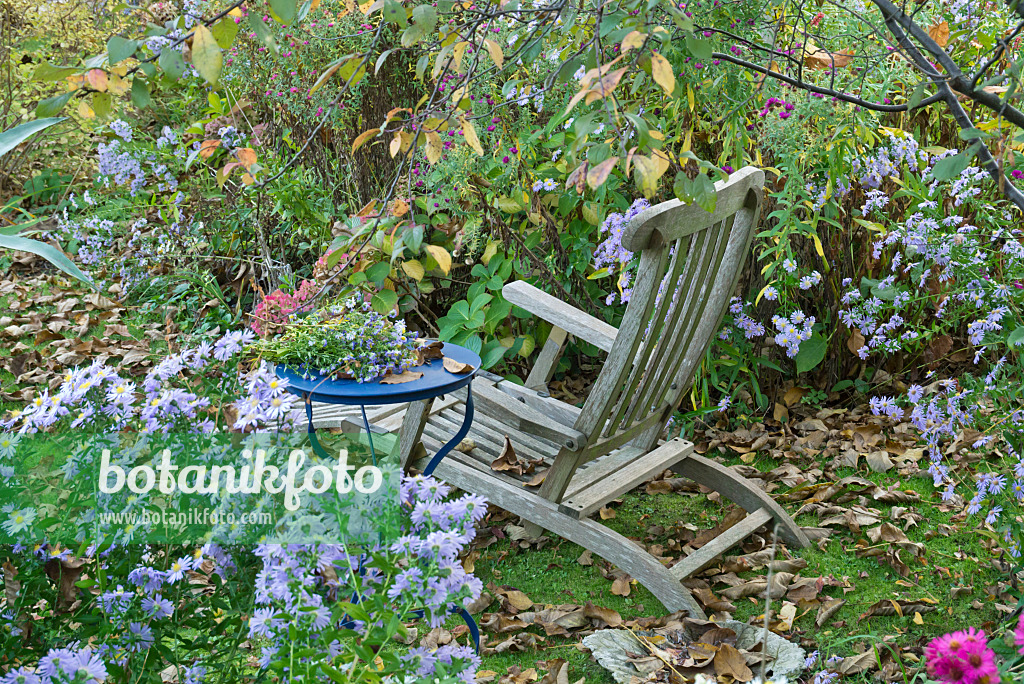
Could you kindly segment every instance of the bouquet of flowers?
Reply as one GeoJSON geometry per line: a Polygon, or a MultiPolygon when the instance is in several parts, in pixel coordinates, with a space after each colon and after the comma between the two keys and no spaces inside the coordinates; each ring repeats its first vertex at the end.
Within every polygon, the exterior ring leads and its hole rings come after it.
{"type": "Polygon", "coordinates": [[[339,379],[353,379],[362,384],[389,374],[400,375],[408,369],[423,362],[423,355],[419,353],[426,343],[418,338],[418,333],[406,330],[404,321],[394,319],[394,314],[385,316],[371,310],[369,303],[358,304],[354,298],[326,306],[290,323],[284,333],[276,339],[259,341],[253,348],[264,360],[286,366],[305,375],[318,374],[339,379]]]}

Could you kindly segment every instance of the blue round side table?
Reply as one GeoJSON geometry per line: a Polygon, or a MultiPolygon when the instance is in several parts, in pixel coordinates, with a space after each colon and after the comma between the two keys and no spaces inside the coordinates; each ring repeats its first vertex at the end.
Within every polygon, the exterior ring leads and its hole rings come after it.
{"type": "Polygon", "coordinates": [[[441,351],[446,357],[473,367],[473,371],[462,374],[449,373],[443,366],[442,359],[434,359],[408,370],[423,373],[422,377],[410,382],[395,384],[381,384],[378,379],[361,383],[348,379],[332,379],[318,374],[302,373],[281,365],[276,366],[276,375],[286,381],[288,391],[304,399],[308,430],[314,451],[322,457],[330,458],[318,443],[313,423],[312,402],[359,406],[370,445],[372,459],[376,462],[369,422],[365,410],[366,405],[405,403],[440,397],[463,387],[467,388],[465,417],[459,431],[429,461],[422,474],[430,476],[441,460],[468,434],[474,414],[471,383],[481,364],[480,356],[465,347],[445,342],[441,351]]]}

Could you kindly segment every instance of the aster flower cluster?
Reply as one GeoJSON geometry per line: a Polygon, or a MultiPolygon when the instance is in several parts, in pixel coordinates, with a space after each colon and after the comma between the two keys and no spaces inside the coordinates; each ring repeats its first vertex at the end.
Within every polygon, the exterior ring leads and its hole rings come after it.
{"type": "Polygon", "coordinates": [[[52,649],[33,666],[22,666],[8,670],[3,677],[4,684],[97,684],[106,680],[108,676],[106,665],[96,651],[88,647],[82,648],[75,644],[69,647],[52,649]]]}
{"type": "MultiPolygon", "coordinates": [[[[432,478],[403,477],[398,498],[388,501],[378,515],[379,520],[398,519],[402,535],[390,543],[383,539],[362,553],[341,544],[262,544],[255,551],[263,566],[256,578],[255,599],[257,607],[249,621],[249,635],[269,641],[262,648],[260,665],[267,669],[282,661],[290,663],[284,679],[309,675],[326,682],[320,663],[335,667],[356,667],[361,654],[352,647],[352,632],[365,644],[389,640],[399,624],[389,614],[405,622],[424,616],[432,627],[441,625],[453,610],[458,610],[476,599],[482,590],[481,581],[463,570],[457,556],[475,536],[475,525],[486,514],[486,500],[470,495],[447,501],[452,489],[432,478]],[[348,604],[329,603],[329,596],[352,596],[348,604]],[[298,646],[306,655],[296,662],[288,654],[298,646]]],[[[396,657],[390,656],[374,669],[403,681],[434,681],[437,677],[454,676],[468,684],[474,682],[480,659],[471,648],[453,643],[436,648],[416,647],[396,657]]]]}
{"type": "Polygon", "coordinates": [[[915,198],[903,217],[892,220],[881,212],[889,197],[881,190],[869,191],[865,212],[880,215],[886,221],[881,236],[873,243],[873,258],[886,265],[889,272],[879,280],[845,281],[840,318],[849,329],[858,329],[868,342],[856,353],[865,360],[873,353],[890,354],[901,350],[914,351],[920,343],[916,324],[925,315],[935,320],[953,336],[966,325],[967,343],[977,348],[975,363],[979,362],[988,348],[1007,343],[1007,334],[1017,326],[1010,320],[1024,298],[1024,290],[1015,286],[1024,276],[1024,236],[1005,209],[981,200],[980,177],[974,167],[966,169],[958,178],[943,184],[926,176],[904,175],[905,193],[915,198]],[[965,215],[950,214],[944,208],[951,204],[965,215]]]}
{"type": "MultiPolygon", "coordinates": [[[[188,432],[209,433],[217,428],[206,410],[210,405],[210,399],[176,384],[188,385],[189,376],[201,376],[211,361],[226,362],[234,358],[256,338],[251,331],[233,331],[225,334],[212,344],[206,341],[164,358],[151,370],[139,384],[121,375],[116,369],[100,359],[85,367],[68,370],[58,391],[52,395],[44,388],[25,408],[0,421],[0,429],[29,433],[51,430],[64,426],[73,429],[88,427],[116,430],[132,428],[149,433],[188,432]]],[[[286,423],[287,411],[283,410],[274,418],[286,423]]]]}
{"type": "Polygon", "coordinates": [[[343,303],[335,303],[319,309],[308,316],[291,322],[282,336],[272,340],[261,340],[254,349],[264,360],[288,366],[304,373],[354,379],[359,383],[372,381],[390,372],[399,374],[418,363],[417,351],[422,345],[417,333],[406,330],[404,321],[394,319],[394,312],[387,316],[372,311],[369,302],[358,303],[353,297],[343,303]]]}
{"type": "MultiPolygon", "coordinates": [[[[623,247],[621,242],[623,231],[636,216],[651,206],[647,200],[639,199],[634,201],[624,214],[612,213],[601,223],[600,234],[608,236],[598,245],[594,255],[594,267],[600,271],[607,268],[607,274],[614,275],[618,274],[616,284],[619,300],[623,303],[628,303],[632,291],[630,283],[632,276],[630,269],[634,254],[623,247]]],[[[615,303],[617,293],[613,291],[606,297],[605,304],[610,305],[615,303]]]]}

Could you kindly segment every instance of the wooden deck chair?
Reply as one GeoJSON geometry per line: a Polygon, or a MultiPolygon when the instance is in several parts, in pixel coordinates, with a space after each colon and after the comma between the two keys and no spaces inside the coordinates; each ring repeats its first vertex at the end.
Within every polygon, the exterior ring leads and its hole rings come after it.
{"type": "MultiPolygon", "coordinates": [[[[505,299],[554,325],[523,388],[486,372],[471,384],[476,416],[469,436],[477,445],[467,453],[453,451],[438,465],[435,475],[459,488],[486,496],[492,503],[529,521],[529,532],[549,531],[585,547],[630,574],[653,593],[668,610],[687,609],[692,617],[704,614],[680,581],[709,566],[714,559],[762,526],[775,521],[780,537],[796,547],[808,546],[808,539],[787,513],[756,485],[712,460],[695,455],[692,443],[677,438],[658,444],[666,426],[719,328],[749,250],[760,210],[764,173],[747,166],[716,185],[717,201],[714,213],[674,200],[651,207],[639,214],[624,231],[621,244],[641,258],[622,326],[617,329],[520,280],[503,287],[505,299]],[[668,468],[716,491],[740,505],[749,515],[711,542],[668,568],[635,543],[588,517],[604,505],[668,468]],[[607,352],[606,362],[581,409],[553,399],[545,391],[568,333],[607,352]],[[490,467],[501,452],[507,435],[519,459],[536,461],[533,471],[522,475],[490,467]],[[525,484],[549,467],[540,489],[525,484]]],[[[433,452],[457,430],[465,414],[465,390],[461,396],[412,404],[405,415],[400,433],[399,456],[402,467],[423,467],[423,451],[433,452]]]]}

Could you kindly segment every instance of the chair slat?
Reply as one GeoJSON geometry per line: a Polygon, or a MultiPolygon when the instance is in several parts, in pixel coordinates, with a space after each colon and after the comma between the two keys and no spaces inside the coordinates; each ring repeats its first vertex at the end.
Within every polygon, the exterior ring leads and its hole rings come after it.
{"type": "MultiPolygon", "coordinates": [[[[665,331],[664,327],[674,300],[674,285],[688,259],[684,254],[685,250],[682,239],[675,246],[670,261],[667,272],[663,277],[659,289],[662,293],[660,297],[655,293],[656,308],[645,332],[639,353],[633,362],[628,381],[624,385],[617,401],[618,408],[614,411],[611,418],[605,424],[604,433],[607,438],[617,430],[623,415],[628,409],[630,402],[645,375],[649,360],[657,345],[657,341],[665,331]]],[[[687,247],[690,240],[686,239],[687,247]]]]}
{"type": "Polygon", "coordinates": [[[714,276],[718,271],[728,243],[729,231],[732,225],[732,216],[714,229],[719,228],[708,242],[708,249],[702,253],[697,269],[701,282],[692,284],[698,288],[691,291],[686,311],[677,324],[674,336],[669,342],[671,348],[658,368],[653,369],[649,383],[645,388],[638,407],[642,413],[649,410],[652,404],[659,405],[669,391],[677,371],[694,341],[694,334],[699,323],[704,315],[716,281],[714,276]]]}

